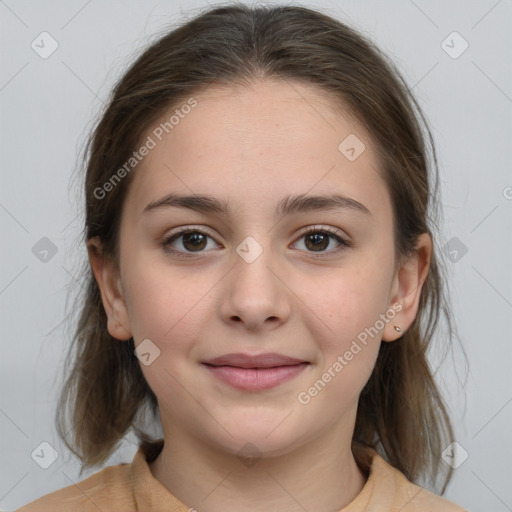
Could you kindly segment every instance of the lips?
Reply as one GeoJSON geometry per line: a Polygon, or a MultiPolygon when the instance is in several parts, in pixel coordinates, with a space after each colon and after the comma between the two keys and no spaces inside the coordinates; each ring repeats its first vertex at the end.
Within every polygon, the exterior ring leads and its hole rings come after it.
{"type": "Polygon", "coordinates": [[[232,354],[228,354],[212,359],[206,361],[203,363],[215,366],[228,366],[242,368],[270,368],[296,365],[302,363],[307,363],[307,361],[286,356],[276,353],[267,353],[253,356],[248,354],[240,353],[234,353],[232,354]]]}
{"type": "Polygon", "coordinates": [[[228,354],[202,362],[214,377],[235,388],[247,391],[259,391],[272,388],[289,380],[300,374],[310,363],[307,361],[275,353],[269,353],[257,355],[239,354],[228,354]]]}

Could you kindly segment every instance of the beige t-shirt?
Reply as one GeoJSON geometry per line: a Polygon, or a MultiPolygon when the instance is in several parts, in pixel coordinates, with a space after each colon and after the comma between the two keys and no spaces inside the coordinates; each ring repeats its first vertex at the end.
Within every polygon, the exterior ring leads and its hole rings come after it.
{"type": "MultiPolygon", "coordinates": [[[[136,453],[132,462],[108,467],[75,484],[46,495],[20,508],[16,512],[192,512],[192,508],[182,503],[169,492],[152,474],[148,462],[156,458],[156,454],[149,455],[141,446],[136,453]]],[[[375,450],[367,449],[366,454],[368,479],[361,492],[351,503],[339,512],[468,512],[460,507],[408,481],[402,473],[389,464],[375,450]]]]}

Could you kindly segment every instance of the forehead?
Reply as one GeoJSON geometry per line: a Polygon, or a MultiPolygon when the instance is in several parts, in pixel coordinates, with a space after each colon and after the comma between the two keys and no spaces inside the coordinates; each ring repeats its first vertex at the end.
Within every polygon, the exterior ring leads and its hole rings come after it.
{"type": "Polygon", "coordinates": [[[192,97],[198,103],[192,108],[179,108],[187,103],[187,98],[164,113],[146,132],[143,141],[150,137],[155,145],[136,168],[126,201],[131,203],[131,211],[141,212],[148,203],[167,193],[174,192],[205,194],[227,199],[239,209],[254,207],[274,209],[275,205],[285,194],[325,193],[340,192],[365,204],[372,204],[372,214],[381,215],[391,208],[385,185],[380,175],[370,135],[353,115],[333,102],[332,98],[314,86],[288,80],[267,80],[247,86],[222,86],[210,87],[192,97]]]}

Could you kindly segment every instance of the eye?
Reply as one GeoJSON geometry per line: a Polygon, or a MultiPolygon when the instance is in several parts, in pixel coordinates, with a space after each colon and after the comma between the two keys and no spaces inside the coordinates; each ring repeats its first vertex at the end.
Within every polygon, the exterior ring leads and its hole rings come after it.
{"type": "MultiPolygon", "coordinates": [[[[164,238],[161,244],[166,252],[174,254],[180,257],[193,257],[194,253],[200,254],[208,248],[208,239],[213,239],[212,234],[203,228],[188,227],[170,235],[164,238]]],[[[351,243],[342,238],[339,233],[328,228],[323,228],[320,226],[315,226],[309,228],[302,233],[299,240],[305,239],[305,251],[311,253],[317,253],[313,257],[322,257],[337,253],[351,247],[351,243]],[[339,245],[333,249],[328,251],[325,250],[332,244],[332,239],[339,245]]]]}
{"type": "Polygon", "coordinates": [[[339,233],[327,228],[323,228],[319,226],[309,227],[305,232],[303,232],[299,240],[305,239],[306,252],[315,252],[320,254],[313,256],[318,257],[327,256],[342,251],[351,246],[351,244],[340,236],[339,233]],[[338,243],[337,247],[325,253],[325,251],[331,244],[332,238],[338,243]]]}
{"type": "Polygon", "coordinates": [[[179,231],[167,237],[161,242],[165,252],[173,253],[179,256],[188,257],[192,256],[192,253],[201,253],[207,246],[208,242],[208,238],[213,239],[211,235],[208,231],[189,227],[189,228],[179,231]],[[177,249],[173,244],[177,241],[179,241],[177,249]]]}

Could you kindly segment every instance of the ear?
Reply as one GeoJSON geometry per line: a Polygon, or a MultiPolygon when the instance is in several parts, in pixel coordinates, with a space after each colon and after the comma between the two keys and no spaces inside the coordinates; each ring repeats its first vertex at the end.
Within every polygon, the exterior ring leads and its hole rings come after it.
{"type": "Polygon", "coordinates": [[[108,319],[107,328],[110,335],[119,340],[129,340],[132,336],[127,309],[121,286],[118,266],[108,257],[103,254],[101,243],[97,236],[88,240],[87,244],[89,259],[94,275],[100,289],[102,301],[108,319]]]}
{"type": "Polygon", "coordinates": [[[387,323],[383,332],[382,341],[394,341],[401,337],[414,321],[417,314],[422,288],[429,271],[432,252],[432,239],[428,233],[423,233],[418,237],[414,254],[406,258],[400,265],[396,273],[394,278],[391,297],[389,306],[398,311],[394,317],[387,323]],[[401,330],[401,333],[396,331],[394,326],[398,326],[401,330]],[[398,310],[398,304],[402,306],[398,310]]]}

